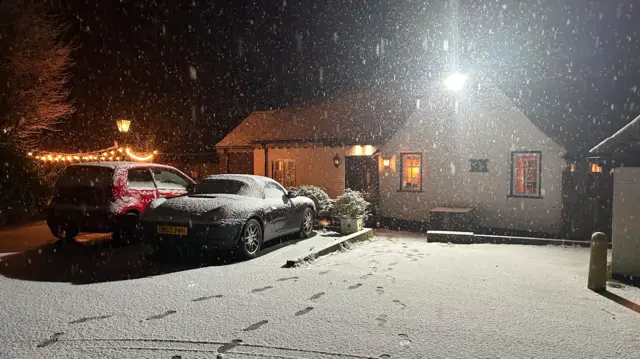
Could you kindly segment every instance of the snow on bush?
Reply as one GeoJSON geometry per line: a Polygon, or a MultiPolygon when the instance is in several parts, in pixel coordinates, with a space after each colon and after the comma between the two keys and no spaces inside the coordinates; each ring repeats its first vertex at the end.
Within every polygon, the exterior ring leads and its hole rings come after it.
{"type": "Polygon", "coordinates": [[[333,201],[328,195],[325,189],[317,186],[309,185],[302,185],[299,187],[292,187],[288,189],[298,193],[298,195],[307,197],[313,200],[316,208],[317,214],[317,219],[329,217],[333,206],[333,201]]]}
{"type": "Polygon", "coordinates": [[[340,216],[347,216],[351,217],[362,216],[367,217],[368,213],[367,209],[371,204],[364,199],[363,195],[359,192],[346,189],[344,194],[340,196],[335,199],[334,207],[334,211],[335,215],[340,216]]]}

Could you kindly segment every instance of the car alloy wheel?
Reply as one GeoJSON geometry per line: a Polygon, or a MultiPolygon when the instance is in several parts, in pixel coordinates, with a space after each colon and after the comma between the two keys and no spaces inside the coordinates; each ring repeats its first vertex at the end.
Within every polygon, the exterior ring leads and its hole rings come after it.
{"type": "Polygon", "coordinates": [[[305,213],[303,221],[303,230],[305,234],[309,234],[311,231],[313,227],[313,216],[312,211],[308,210],[305,213]]]}
{"type": "Polygon", "coordinates": [[[247,253],[251,255],[255,254],[258,250],[260,245],[260,230],[259,225],[253,222],[247,223],[244,233],[244,246],[247,253]]]}
{"type": "Polygon", "coordinates": [[[312,209],[310,208],[305,208],[303,214],[302,222],[300,226],[299,235],[300,238],[308,238],[312,232],[314,223],[314,214],[312,209]]]}

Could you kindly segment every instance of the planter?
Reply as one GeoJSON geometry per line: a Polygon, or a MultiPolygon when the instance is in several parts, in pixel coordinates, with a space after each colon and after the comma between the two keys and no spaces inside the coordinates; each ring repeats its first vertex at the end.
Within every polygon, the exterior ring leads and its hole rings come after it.
{"type": "Polygon", "coordinates": [[[349,217],[347,216],[341,216],[341,234],[349,234],[357,232],[364,229],[364,216],[349,217]]]}

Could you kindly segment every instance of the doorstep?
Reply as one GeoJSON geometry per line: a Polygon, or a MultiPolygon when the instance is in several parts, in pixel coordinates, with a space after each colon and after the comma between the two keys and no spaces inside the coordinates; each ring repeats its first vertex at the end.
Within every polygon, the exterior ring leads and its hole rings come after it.
{"type": "MultiPolygon", "coordinates": [[[[512,244],[529,245],[548,245],[569,246],[590,247],[590,241],[579,241],[563,239],[555,239],[531,237],[511,236],[476,234],[472,232],[438,231],[427,231],[427,242],[453,243],[456,244],[512,244]]],[[[611,243],[609,243],[607,248],[611,248],[611,243]]]]}

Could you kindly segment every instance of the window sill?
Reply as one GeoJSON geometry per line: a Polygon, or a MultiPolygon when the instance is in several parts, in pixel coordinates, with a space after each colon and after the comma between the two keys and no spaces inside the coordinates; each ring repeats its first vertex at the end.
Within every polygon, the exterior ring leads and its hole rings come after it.
{"type": "Polygon", "coordinates": [[[424,191],[422,189],[418,190],[403,189],[399,189],[399,190],[396,191],[399,192],[403,192],[416,193],[420,193],[424,191]]]}
{"type": "Polygon", "coordinates": [[[542,199],[545,197],[541,196],[537,196],[523,195],[514,195],[510,194],[512,195],[507,195],[507,198],[523,198],[538,199],[542,199]]]}

